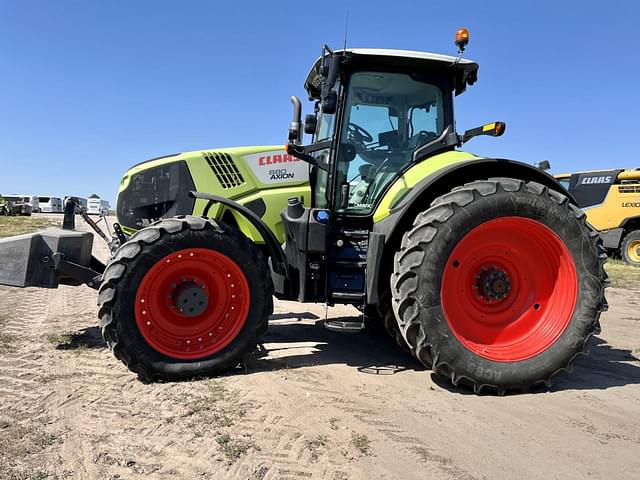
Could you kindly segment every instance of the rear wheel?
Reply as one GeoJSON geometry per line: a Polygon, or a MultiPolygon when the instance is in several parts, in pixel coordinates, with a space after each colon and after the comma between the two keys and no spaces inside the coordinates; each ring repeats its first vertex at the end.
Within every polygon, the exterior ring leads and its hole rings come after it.
{"type": "Polygon", "coordinates": [[[99,315],[103,335],[117,357],[145,380],[186,378],[198,375],[212,375],[233,367],[256,345],[258,337],[266,330],[268,319],[273,310],[271,281],[261,251],[241,233],[227,225],[203,218],[187,216],[164,220],[137,233],[115,253],[105,272],[99,294],[99,315]]]}
{"type": "Polygon", "coordinates": [[[539,184],[511,179],[493,179],[467,184],[437,199],[430,208],[417,217],[412,230],[405,234],[400,251],[396,255],[392,284],[393,306],[400,330],[416,357],[456,384],[461,383],[480,391],[483,387],[490,387],[502,393],[510,389],[526,389],[538,383],[550,383],[551,377],[560,370],[569,368],[575,357],[582,352],[589,336],[598,331],[600,312],[607,308],[603,293],[607,277],[602,266],[606,258],[597,233],[588,226],[581,211],[570,205],[566,197],[539,184]]]}
{"type": "Polygon", "coordinates": [[[636,266],[640,266],[640,230],[636,230],[631,232],[625,236],[621,246],[621,252],[623,260],[628,264],[636,266]]]}

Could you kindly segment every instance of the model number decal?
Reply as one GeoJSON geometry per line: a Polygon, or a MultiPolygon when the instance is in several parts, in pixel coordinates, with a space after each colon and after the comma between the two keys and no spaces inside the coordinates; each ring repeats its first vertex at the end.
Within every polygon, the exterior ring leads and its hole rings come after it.
{"type": "Polygon", "coordinates": [[[287,169],[276,169],[274,170],[269,170],[270,180],[274,180],[293,179],[295,178],[295,174],[286,170],[287,169]]]}
{"type": "Polygon", "coordinates": [[[270,151],[246,155],[244,158],[248,166],[260,182],[264,184],[295,183],[308,182],[309,165],[297,158],[290,155],[283,151],[270,151]]]}

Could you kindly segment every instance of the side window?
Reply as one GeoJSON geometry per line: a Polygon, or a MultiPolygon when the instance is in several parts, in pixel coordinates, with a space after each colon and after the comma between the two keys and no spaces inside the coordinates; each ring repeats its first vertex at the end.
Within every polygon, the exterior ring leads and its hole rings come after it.
{"type": "MultiPolygon", "coordinates": [[[[328,172],[325,171],[317,167],[313,167],[313,172],[310,178],[313,183],[314,183],[315,187],[313,191],[313,208],[328,208],[327,190],[328,182],[328,172]]],[[[312,154],[317,159],[319,163],[327,163],[330,150],[328,149],[324,149],[312,154]]]]}
{"type": "Polygon", "coordinates": [[[417,107],[411,109],[410,124],[410,135],[415,135],[421,132],[425,132],[430,134],[437,135],[442,129],[442,118],[438,118],[437,109],[435,106],[429,105],[417,107]]]}
{"type": "Polygon", "coordinates": [[[326,140],[331,138],[335,130],[336,114],[329,114],[321,113],[318,123],[317,132],[314,140],[317,142],[320,141],[326,140]]]}

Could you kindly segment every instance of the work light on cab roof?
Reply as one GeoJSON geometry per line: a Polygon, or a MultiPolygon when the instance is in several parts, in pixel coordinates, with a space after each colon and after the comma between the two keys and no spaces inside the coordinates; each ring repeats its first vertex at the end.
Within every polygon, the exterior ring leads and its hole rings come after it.
{"type": "Polygon", "coordinates": [[[469,31],[465,28],[461,28],[456,31],[455,39],[455,43],[458,48],[460,54],[463,53],[469,41],[470,36],[469,35],[469,31]]]}

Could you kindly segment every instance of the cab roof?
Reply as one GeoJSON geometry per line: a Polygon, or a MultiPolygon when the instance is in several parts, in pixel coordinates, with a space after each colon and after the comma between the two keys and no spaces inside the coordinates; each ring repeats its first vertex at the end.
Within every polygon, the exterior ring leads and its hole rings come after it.
{"type": "Polygon", "coordinates": [[[623,169],[625,168],[620,168],[616,169],[604,169],[585,171],[579,171],[571,173],[562,173],[554,174],[554,178],[567,178],[573,175],[582,175],[591,174],[596,175],[602,173],[608,173],[612,171],[619,171],[622,175],[630,177],[636,177],[640,178],[640,168],[635,169],[631,168],[623,169]]]}
{"type": "MultiPolygon", "coordinates": [[[[462,93],[468,85],[472,85],[476,82],[479,66],[476,62],[451,56],[428,52],[406,50],[363,48],[355,48],[343,50],[337,50],[333,53],[350,58],[374,61],[376,57],[380,60],[389,62],[394,64],[405,63],[409,65],[422,66],[426,69],[452,69],[456,80],[455,90],[457,94],[462,93]]],[[[305,88],[312,97],[318,97],[321,83],[321,78],[319,74],[322,57],[318,57],[312,66],[305,82],[305,88]]]]}

